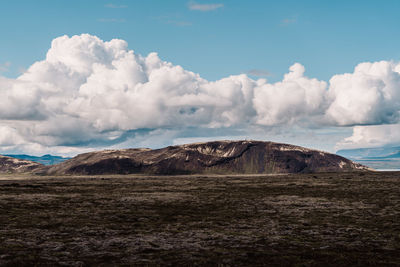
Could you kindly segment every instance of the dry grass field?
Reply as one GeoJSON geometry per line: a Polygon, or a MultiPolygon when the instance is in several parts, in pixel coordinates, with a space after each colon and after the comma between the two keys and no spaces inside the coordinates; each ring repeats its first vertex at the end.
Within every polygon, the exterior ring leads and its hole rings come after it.
{"type": "Polygon", "coordinates": [[[400,173],[392,172],[370,173],[330,173],[314,174],[258,176],[127,176],[63,177],[1,176],[0,181],[0,266],[107,266],[111,265],[168,266],[196,265],[245,266],[400,266],[400,173]]]}

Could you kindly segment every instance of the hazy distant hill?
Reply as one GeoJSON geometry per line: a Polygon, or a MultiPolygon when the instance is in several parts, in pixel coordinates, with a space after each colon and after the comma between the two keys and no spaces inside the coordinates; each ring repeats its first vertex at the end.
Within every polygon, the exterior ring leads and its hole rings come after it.
{"type": "Polygon", "coordinates": [[[400,169],[400,147],[396,146],[397,147],[385,147],[369,148],[349,149],[341,150],[337,151],[337,154],[345,157],[360,163],[376,169],[400,169]]]}
{"type": "Polygon", "coordinates": [[[168,147],[160,149],[137,149],[107,150],[82,154],[59,164],[42,168],[41,173],[46,174],[126,174],[135,173],[158,174],[185,174],[208,173],[232,174],[236,173],[249,174],[280,173],[321,172],[338,172],[360,170],[368,170],[368,168],[337,155],[292,145],[257,141],[213,141],[215,142],[199,143],[168,147]]]}
{"type": "Polygon", "coordinates": [[[13,155],[14,154],[10,154],[6,155],[3,156],[6,156],[11,157],[19,159],[27,160],[36,162],[40,163],[44,165],[52,165],[60,163],[66,160],[70,159],[71,158],[56,156],[54,156],[47,154],[40,157],[27,155],[23,154],[13,155]]]}
{"type": "Polygon", "coordinates": [[[368,148],[348,149],[338,150],[336,153],[339,155],[350,158],[378,158],[383,158],[390,157],[394,155],[399,155],[400,151],[400,147],[379,147],[375,148],[368,148]]]}

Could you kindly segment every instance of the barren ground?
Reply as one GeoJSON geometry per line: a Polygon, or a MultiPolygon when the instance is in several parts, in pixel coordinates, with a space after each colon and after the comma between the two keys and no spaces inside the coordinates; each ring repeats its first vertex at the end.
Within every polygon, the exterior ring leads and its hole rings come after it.
{"type": "Polygon", "coordinates": [[[58,177],[2,176],[0,180],[0,266],[26,265],[53,266],[164,265],[186,265],[255,266],[259,265],[300,266],[367,266],[400,266],[400,173],[392,172],[378,173],[335,173],[263,176],[117,176],[79,177],[58,177]]]}

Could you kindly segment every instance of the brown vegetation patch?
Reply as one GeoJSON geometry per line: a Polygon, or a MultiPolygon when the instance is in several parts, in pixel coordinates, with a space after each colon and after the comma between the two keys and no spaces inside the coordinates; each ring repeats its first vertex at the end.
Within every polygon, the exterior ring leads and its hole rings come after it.
{"type": "Polygon", "coordinates": [[[190,265],[261,266],[400,266],[400,175],[396,173],[378,173],[331,173],[271,176],[266,175],[240,176],[147,176],[55,177],[10,177],[0,182],[0,266],[97,266],[105,265],[186,266],[190,265]]]}

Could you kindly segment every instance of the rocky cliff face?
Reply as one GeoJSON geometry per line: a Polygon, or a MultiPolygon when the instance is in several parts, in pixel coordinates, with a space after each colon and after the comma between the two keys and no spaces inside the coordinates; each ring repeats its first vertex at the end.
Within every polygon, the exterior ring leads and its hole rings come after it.
{"type": "Polygon", "coordinates": [[[26,160],[23,160],[15,158],[0,155],[0,173],[23,173],[30,172],[39,168],[43,166],[42,164],[26,160]]]}
{"type": "Polygon", "coordinates": [[[286,144],[256,141],[214,141],[216,142],[199,143],[168,147],[160,149],[139,149],[107,150],[82,154],[62,163],[52,166],[42,168],[40,172],[44,174],[75,174],[84,175],[89,174],[93,175],[100,174],[132,174],[136,173],[155,174],[196,174],[200,173],[225,174],[257,174],[280,173],[325,172],[364,171],[368,168],[337,155],[286,144]]]}

